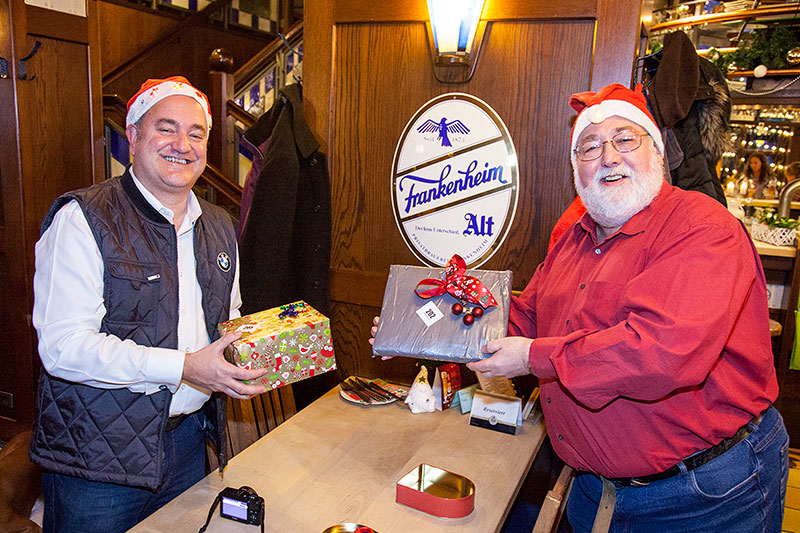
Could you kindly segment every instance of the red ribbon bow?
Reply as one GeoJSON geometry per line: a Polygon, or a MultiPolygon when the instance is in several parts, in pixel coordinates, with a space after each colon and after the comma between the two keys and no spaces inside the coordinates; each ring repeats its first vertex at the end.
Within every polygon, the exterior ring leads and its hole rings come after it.
{"type": "Polygon", "coordinates": [[[466,301],[487,308],[498,304],[491,293],[481,281],[474,277],[466,275],[466,263],[459,255],[454,254],[445,266],[445,280],[430,278],[420,281],[415,288],[415,293],[420,297],[426,299],[448,293],[460,300],[466,301]],[[420,287],[433,286],[434,288],[420,292],[420,287]]]}

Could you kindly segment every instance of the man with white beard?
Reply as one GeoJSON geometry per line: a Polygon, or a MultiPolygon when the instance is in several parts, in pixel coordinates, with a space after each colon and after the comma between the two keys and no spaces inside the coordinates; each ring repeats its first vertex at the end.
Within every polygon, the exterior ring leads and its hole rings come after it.
{"type": "Polygon", "coordinates": [[[536,374],[548,432],[556,453],[578,472],[568,501],[567,516],[574,531],[677,532],[695,531],[780,532],[788,471],[788,439],[781,416],[772,405],[778,392],[770,341],[765,280],[759,257],[744,227],[718,203],[704,194],[677,189],[664,180],[663,141],[642,94],[615,83],[598,91],[573,95],[570,104],[578,112],[571,138],[575,187],[587,211],[556,243],[520,297],[513,299],[508,337],[489,341],[483,350],[493,356],[467,366],[488,376],[536,374]]]}

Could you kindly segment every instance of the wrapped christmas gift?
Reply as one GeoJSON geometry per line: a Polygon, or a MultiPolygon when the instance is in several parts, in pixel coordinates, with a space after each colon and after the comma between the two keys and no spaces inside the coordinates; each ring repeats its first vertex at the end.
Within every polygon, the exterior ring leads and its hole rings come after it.
{"type": "Polygon", "coordinates": [[[482,359],[488,356],[480,351],[487,341],[507,336],[512,280],[512,271],[466,270],[464,260],[456,254],[448,262],[444,269],[397,265],[391,265],[384,296],[379,323],[373,347],[373,356],[403,356],[452,362],[468,362],[482,359]]]}
{"type": "Polygon", "coordinates": [[[222,335],[234,331],[242,331],[242,337],[227,347],[224,353],[226,360],[238,366],[248,369],[270,368],[260,380],[251,380],[246,383],[260,383],[274,389],[295,382],[335,369],[335,363],[329,319],[302,300],[220,323],[219,330],[222,335]]]}

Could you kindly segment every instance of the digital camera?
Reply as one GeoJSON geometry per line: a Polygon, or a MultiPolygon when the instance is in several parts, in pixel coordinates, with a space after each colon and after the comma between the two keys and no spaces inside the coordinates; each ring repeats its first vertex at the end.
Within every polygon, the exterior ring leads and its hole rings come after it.
{"type": "Polygon", "coordinates": [[[225,488],[219,495],[221,503],[220,510],[220,515],[225,518],[252,525],[261,525],[264,518],[264,499],[257,494],[251,487],[244,486],[237,489],[230,487],[225,488]]]}

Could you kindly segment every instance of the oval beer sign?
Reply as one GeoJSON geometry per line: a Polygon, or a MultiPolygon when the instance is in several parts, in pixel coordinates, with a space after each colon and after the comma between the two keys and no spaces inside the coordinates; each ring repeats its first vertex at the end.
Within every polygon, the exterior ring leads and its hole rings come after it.
{"type": "Polygon", "coordinates": [[[448,93],[437,97],[424,104],[407,124],[396,149],[392,169],[392,197],[395,220],[406,243],[414,254],[427,266],[443,266],[455,254],[459,254],[470,268],[476,268],[488,260],[501,245],[508,232],[516,211],[518,190],[518,163],[515,149],[505,124],[490,106],[474,96],[461,93],[448,93]]]}

